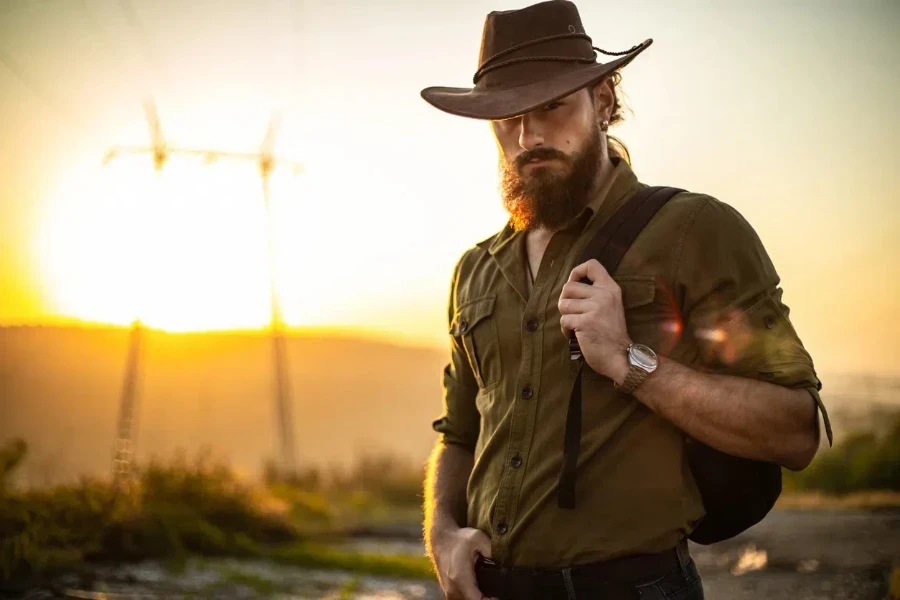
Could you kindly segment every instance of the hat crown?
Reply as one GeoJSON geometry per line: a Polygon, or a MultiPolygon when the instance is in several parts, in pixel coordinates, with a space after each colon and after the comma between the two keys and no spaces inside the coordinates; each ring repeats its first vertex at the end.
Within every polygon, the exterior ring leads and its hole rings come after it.
{"type": "Polygon", "coordinates": [[[596,60],[590,39],[586,35],[577,7],[569,0],[550,0],[516,10],[491,12],[485,19],[478,64],[479,69],[503,62],[513,61],[501,68],[492,69],[476,76],[476,86],[487,88],[529,83],[563,71],[584,66],[585,62],[596,60]],[[556,60],[522,60],[553,56],[556,60]]]}
{"type": "Polygon", "coordinates": [[[628,64],[652,43],[651,38],[622,52],[611,52],[593,47],[593,43],[584,30],[577,8],[568,0],[548,0],[519,10],[491,12],[485,19],[479,55],[479,63],[473,79],[474,87],[456,87],[434,86],[423,89],[420,94],[427,102],[447,113],[479,119],[501,120],[528,113],[609,77],[628,64]],[[598,62],[596,52],[614,57],[607,62],[598,62]]]}

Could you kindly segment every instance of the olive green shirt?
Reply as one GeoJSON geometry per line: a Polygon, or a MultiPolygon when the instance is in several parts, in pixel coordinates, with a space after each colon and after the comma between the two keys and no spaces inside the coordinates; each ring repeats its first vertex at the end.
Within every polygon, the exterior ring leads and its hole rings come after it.
{"type": "MultiPolygon", "coordinates": [[[[582,442],[578,459],[576,509],[559,509],[556,492],[561,462],[566,411],[575,375],[557,304],[562,288],[587,243],[618,208],[643,186],[625,161],[617,161],[606,197],[598,197],[566,228],[552,235],[529,295],[524,233],[507,228],[463,254],[453,274],[449,307],[450,361],[443,373],[443,414],[432,424],[442,443],[460,445],[474,452],[474,466],[467,488],[467,524],[489,534],[494,559],[508,566],[560,567],[592,562],[629,554],[658,552],[674,547],[704,514],[703,504],[685,459],[685,434],[632,397],[614,389],[612,382],[585,367],[582,442]]],[[[810,357],[791,324],[778,287],[779,278],[756,233],[735,209],[709,196],[688,192],[675,195],[643,230],[613,276],[621,288],[629,336],[669,358],[704,371],[754,378],[790,387],[808,389],[820,407],[830,440],[830,428],[818,392],[821,388],[810,357]]]]}

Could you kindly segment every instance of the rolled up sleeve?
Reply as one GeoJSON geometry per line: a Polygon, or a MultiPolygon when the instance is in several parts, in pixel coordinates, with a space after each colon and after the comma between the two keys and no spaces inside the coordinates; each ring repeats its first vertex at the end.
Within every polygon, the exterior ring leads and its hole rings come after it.
{"type": "Polygon", "coordinates": [[[450,325],[456,312],[456,291],[462,259],[456,266],[451,283],[450,299],[448,303],[448,330],[450,330],[450,360],[444,369],[442,383],[443,397],[442,402],[443,408],[442,415],[431,423],[433,428],[439,435],[439,442],[446,444],[455,444],[474,452],[480,429],[480,415],[474,402],[479,388],[461,341],[452,332],[450,325]]]}
{"type": "Polygon", "coordinates": [[[783,303],[779,277],[759,237],[747,221],[732,207],[708,196],[695,213],[689,225],[676,262],[675,284],[682,299],[685,333],[693,337],[699,352],[698,361],[710,372],[753,378],[790,388],[807,388],[821,413],[829,445],[832,441],[831,425],[820,395],[822,384],[816,373],[813,362],[789,318],[789,307],[783,303]]]}

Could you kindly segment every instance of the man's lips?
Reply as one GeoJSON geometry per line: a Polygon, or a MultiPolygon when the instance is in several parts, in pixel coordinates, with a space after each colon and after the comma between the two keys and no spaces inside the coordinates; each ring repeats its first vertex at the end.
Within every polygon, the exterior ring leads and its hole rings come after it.
{"type": "Polygon", "coordinates": [[[516,161],[516,168],[519,170],[523,170],[529,166],[537,167],[538,166],[545,166],[555,161],[563,161],[562,157],[542,152],[540,153],[536,153],[526,160],[524,155],[518,157],[516,161]]]}

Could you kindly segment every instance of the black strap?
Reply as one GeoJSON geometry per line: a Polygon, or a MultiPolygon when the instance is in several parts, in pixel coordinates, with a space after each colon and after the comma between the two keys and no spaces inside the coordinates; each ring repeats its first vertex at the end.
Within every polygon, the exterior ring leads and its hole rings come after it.
{"type": "MultiPolygon", "coordinates": [[[[614,274],[627,251],[643,229],[668,200],[683,190],[671,187],[648,187],[639,191],[615,213],[586,247],[578,265],[596,257],[610,275],[614,274]]],[[[565,509],[574,509],[576,471],[582,433],[582,374],[585,364],[574,335],[569,340],[570,358],[578,363],[576,378],[570,396],[565,425],[563,454],[558,487],[558,507],[565,509]]],[[[585,279],[581,282],[592,284],[590,280],[585,279]]]]}

